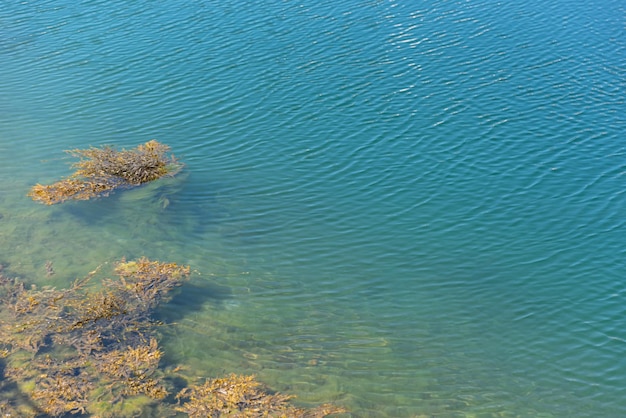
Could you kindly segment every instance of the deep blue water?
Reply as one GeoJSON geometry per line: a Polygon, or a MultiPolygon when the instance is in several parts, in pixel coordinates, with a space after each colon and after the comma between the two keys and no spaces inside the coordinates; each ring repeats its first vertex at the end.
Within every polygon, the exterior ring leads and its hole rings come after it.
{"type": "Polygon", "coordinates": [[[275,389],[297,395],[305,404],[333,401],[350,409],[354,417],[475,416],[626,416],[626,141],[624,4],[617,1],[326,1],[91,1],[4,2],[0,20],[0,261],[25,275],[38,276],[46,260],[54,260],[57,272],[53,285],[63,286],[103,262],[142,255],[191,265],[199,274],[161,314],[174,324],[162,340],[169,361],[189,364],[206,377],[232,372],[252,373],[275,389]],[[128,148],[154,138],[168,145],[186,166],[180,177],[100,200],[43,207],[25,197],[31,184],[51,182],[70,173],[63,150],[108,144],[128,148]]]}

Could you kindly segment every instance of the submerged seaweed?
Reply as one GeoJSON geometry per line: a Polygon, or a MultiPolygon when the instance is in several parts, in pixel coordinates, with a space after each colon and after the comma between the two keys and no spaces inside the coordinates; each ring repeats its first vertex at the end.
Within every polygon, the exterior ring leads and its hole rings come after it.
{"type": "Polygon", "coordinates": [[[100,148],[78,149],[66,151],[72,155],[81,159],[72,165],[76,170],[70,177],[49,185],[38,184],[32,187],[28,195],[34,200],[49,205],[63,202],[67,200],[86,200],[96,197],[107,196],[112,190],[122,187],[131,187],[152,181],[167,175],[175,175],[183,166],[172,156],[168,154],[170,147],[152,140],[133,149],[119,151],[109,146],[100,148]]]}
{"type": "Polygon", "coordinates": [[[159,382],[163,373],[158,367],[162,353],[158,346],[155,330],[155,323],[150,317],[151,310],[168,297],[168,292],[188,278],[190,271],[188,267],[142,259],[118,263],[115,269],[119,278],[104,280],[99,290],[88,289],[86,285],[95,272],[64,290],[32,287],[26,288],[22,282],[4,277],[0,281],[2,297],[0,308],[0,348],[6,360],[5,377],[15,382],[40,410],[51,416],[58,416],[68,413],[87,413],[112,416],[123,416],[124,399],[142,394],[147,402],[164,399],[169,391],[159,382]],[[97,407],[104,400],[111,413],[103,414],[97,407]]]}
{"type": "Polygon", "coordinates": [[[159,347],[156,323],[151,314],[158,305],[171,297],[171,291],[189,278],[190,267],[141,258],[133,261],[122,260],[114,265],[115,279],[104,279],[97,290],[90,286],[90,280],[100,271],[99,267],[83,279],[76,280],[68,289],[27,287],[20,281],[0,274],[0,356],[3,368],[0,378],[0,389],[5,399],[0,405],[0,412],[8,416],[55,417],[73,414],[103,417],[127,417],[141,415],[148,407],[156,408],[160,417],[182,412],[192,417],[320,417],[344,411],[340,408],[326,404],[311,410],[297,408],[289,403],[290,396],[269,393],[251,376],[230,375],[224,378],[210,379],[201,385],[187,384],[181,389],[179,373],[159,367],[163,352],[159,347]],[[178,389],[172,388],[172,381],[178,381],[178,389]]]}
{"type": "Polygon", "coordinates": [[[344,413],[345,409],[330,405],[322,405],[316,408],[309,410],[298,408],[287,402],[293,397],[278,393],[272,394],[262,388],[261,384],[255,380],[254,376],[243,376],[232,374],[224,378],[208,379],[203,385],[192,385],[180,391],[177,397],[182,403],[175,410],[187,413],[189,417],[195,418],[214,417],[278,417],[301,418],[320,418],[331,414],[344,413]]]}

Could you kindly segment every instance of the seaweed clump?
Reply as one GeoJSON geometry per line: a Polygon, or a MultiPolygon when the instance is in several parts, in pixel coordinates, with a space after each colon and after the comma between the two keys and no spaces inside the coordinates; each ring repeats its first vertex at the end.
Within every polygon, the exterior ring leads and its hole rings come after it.
{"type": "Polygon", "coordinates": [[[149,313],[160,303],[168,299],[170,291],[187,279],[190,273],[189,267],[142,258],[131,262],[120,261],[115,268],[118,280],[106,279],[99,290],[86,289],[87,282],[97,271],[83,279],[75,281],[70,288],[62,290],[48,288],[26,287],[18,280],[0,276],[0,355],[5,358],[4,378],[15,383],[23,394],[28,395],[36,407],[32,413],[33,417],[42,412],[50,416],[61,416],[67,413],[78,414],[96,414],[100,416],[125,416],[124,403],[134,396],[145,404],[165,398],[169,392],[163,382],[164,372],[158,366],[163,353],[158,346],[155,322],[149,313]]]}
{"type": "Polygon", "coordinates": [[[254,376],[244,376],[233,374],[223,378],[209,379],[202,385],[193,385],[180,391],[176,398],[183,402],[175,410],[186,413],[192,418],[218,417],[222,416],[243,417],[321,418],[331,414],[344,413],[345,409],[336,406],[325,404],[309,410],[295,407],[287,402],[293,397],[278,393],[272,394],[265,390],[260,383],[255,380],[254,376]]]}
{"type": "Polygon", "coordinates": [[[161,417],[183,412],[192,417],[273,417],[314,418],[344,412],[342,408],[326,404],[306,411],[288,403],[290,396],[269,392],[251,376],[231,375],[223,378],[209,379],[200,385],[189,384],[187,379],[170,369],[159,366],[164,353],[158,345],[157,322],[151,314],[157,306],[171,298],[172,290],[184,283],[191,273],[188,266],[149,260],[145,257],[131,261],[122,260],[114,265],[113,272],[116,277],[103,279],[100,286],[89,286],[91,279],[99,273],[100,268],[77,280],[67,289],[28,287],[21,281],[0,274],[0,390],[4,398],[0,403],[0,413],[10,416],[37,417],[45,416],[58,417],[70,414],[104,417],[126,417],[143,415],[150,407],[161,417]]]}
{"type": "Polygon", "coordinates": [[[109,145],[101,148],[77,149],[66,151],[71,155],[81,159],[71,166],[77,170],[71,176],[50,185],[44,185],[38,184],[32,187],[28,195],[34,200],[49,205],[60,203],[69,200],[88,200],[92,198],[106,196],[115,189],[133,187],[155,180],[164,176],[172,176],[179,172],[182,166],[174,157],[168,154],[170,148],[166,145],[159,143],[154,139],[129,150],[117,150],[109,145]]]}

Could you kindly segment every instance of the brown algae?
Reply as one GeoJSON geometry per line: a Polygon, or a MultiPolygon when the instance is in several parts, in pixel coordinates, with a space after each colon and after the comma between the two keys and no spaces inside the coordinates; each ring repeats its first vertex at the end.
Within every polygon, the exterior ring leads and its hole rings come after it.
{"type": "Polygon", "coordinates": [[[89,283],[99,269],[76,281],[67,289],[59,290],[48,287],[27,286],[20,280],[0,274],[0,389],[3,399],[0,403],[0,412],[7,416],[41,417],[48,416],[57,417],[69,414],[103,417],[130,417],[150,413],[160,416],[170,416],[182,413],[192,417],[321,417],[346,411],[330,404],[311,409],[301,409],[289,403],[290,396],[270,392],[251,376],[230,375],[224,378],[208,379],[203,384],[195,384],[177,372],[185,367],[167,368],[159,367],[163,352],[159,347],[157,327],[160,323],[154,320],[151,314],[158,305],[169,300],[173,289],[183,284],[190,276],[190,267],[141,258],[133,261],[123,260],[115,264],[113,271],[115,278],[106,278],[97,288],[89,283]]]}
{"type": "Polygon", "coordinates": [[[151,140],[130,150],[117,150],[109,146],[99,148],[75,149],[66,152],[80,160],[72,165],[76,170],[71,176],[50,185],[44,185],[38,184],[32,187],[28,195],[34,200],[49,205],[60,203],[70,200],[88,200],[92,198],[106,196],[115,189],[133,187],[155,180],[164,176],[172,176],[178,173],[183,166],[174,157],[168,154],[170,148],[166,145],[160,143],[155,140],[151,140]]]}
{"type": "Polygon", "coordinates": [[[327,404],[309,410],[298,408],[287,402],[293,397],[278,393],[272,394],[265,390],[260,383],[255,380],[254,376],[244,376],[233,374],[223,378],[209,379],[202,385],[192,385],[178,392],[177,399],[184,401],[182,405],[175,407],[177,411],[185,412],[190,418],[218,417],[222,416],[243,417],[274,417],[297,418],[320,418],[328,415],[346,412],[343,408],[327,404]]]}

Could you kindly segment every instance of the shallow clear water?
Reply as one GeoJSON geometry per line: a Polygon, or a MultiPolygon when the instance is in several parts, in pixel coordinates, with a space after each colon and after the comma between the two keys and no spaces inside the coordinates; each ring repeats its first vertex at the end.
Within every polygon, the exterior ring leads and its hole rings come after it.
{"type": "Polygon", "coordinates": [[[102,263],[142,256],[188,264],[198,273],[160,314],[169,323],[162,343],[169,362],[184,363],[206,377],[231,372],[253,373],[276,390],[294,394],[304,403],[333,401],[349,408],[356,417],[463,416],[623,416],[626,412],[626,278],[624,58],[624,6],[618,1],[567,2],[423,1],[300,1],[235,2],[116,1],[8,3],[0,11],[0,264],[34,281],[63,287],[102,263]],[[187,167],[180,176],[100,200],[43,207],[25,197],[33,183],[49,183],[71,173],[63,150],[108,144],[128,148],[154,138],[169,145],[187,167]],[[44,264],[52,260],[57,274],[46,280],[44,264]]]}

